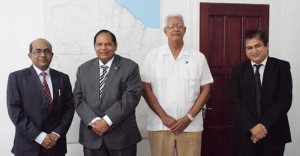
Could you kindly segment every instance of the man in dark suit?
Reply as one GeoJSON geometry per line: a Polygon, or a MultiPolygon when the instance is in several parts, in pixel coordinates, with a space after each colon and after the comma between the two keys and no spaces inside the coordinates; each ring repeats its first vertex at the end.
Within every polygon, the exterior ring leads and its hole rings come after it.
{"type": "Polygon", "coordinates": [[[9,75],[7,89],[7,106],[9,115],[16,129],[15,134],[14,145],[12,151],[16,156],[64,156],[67,151],[66,142],[66,134],[73,119],[74,109],[72,90],[68,75],[49,68],[53,56],[51,43],[44,39],[37,39],[30,44],[30,51],[28,55],[31,60],[33,65],[28,68],[14,72],[9,75]]]}
{"type": "Polygon", "coordinates": [[[268,56],[268,36],[262,31],[258,29],[254,29],[246,32],[244,38],[244,43],[246,54],[249,60],[244,62],[233,69],[231,84],[231,102],[233,106],[234,115],[233,132],[233,138],[235,143],[237,155],[242,156],[283,156],[286,143],[291,142],[291,137],[287,114],[291,106],[292,100],[292,81],[290,69],[290,65],[288,62],[274,58],[268,56]]]}
{"type": "Polygon", "coordinates": [[[94,36],[94,47],[97,57],[84,63],[78,68],[74,91],[76,113],[81,117],[79,142],[84,146],[84,156],[91,156],[97,155],[106,156],[132,156],[136,155],[136,145],[142,139],[136,122],[135,109],[140,100],[141,94],[141,78],[140,78],[138,65],[132,61],[115,54],[117,47],[117,41],[114,34],[107,30],[101,30],[94,36]]]}

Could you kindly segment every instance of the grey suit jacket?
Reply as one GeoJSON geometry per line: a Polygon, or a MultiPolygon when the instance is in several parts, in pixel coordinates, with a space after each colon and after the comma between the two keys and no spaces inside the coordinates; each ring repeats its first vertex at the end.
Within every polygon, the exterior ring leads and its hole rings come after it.
{"type": "Polygon", "coordinates": [[[99,149],[103,142],[111,149],[121,149],[137,143],[142,139],[136,122],[135,109],[139,102],[141,97],[141,80],[138,66],[135,62],[117,55],[115,55],[105,83],[101,99],[99,96],[99,86],[100,74],[99,59],[97,58],[90,60],[79,66],[76,77],[75,87],[73,92],[75,100],[75,107],[77,114],[81,117],[79,142],[89,149],[99,149]],[[113,124],[108,132],[101,136],[96,135],[92,130],[88,128],[88,124],[96,117],[102,117],[106,114],[111,120],[113,124]]]}
{"type": "Polygon", "coordinates": [[[32,65],[30,68],[28,68],[14,72],[9,75],[7,87],[7,106],[9,115],[16,128],[14,141],[14,145],[12,151],[15,155],[30,156],[38,156],[40,151],[43,150],[50,156],[62,155],[67,152],[66,143],[66,134],[72,121],[74,112],[74,107],[72,90],[69,78],[66,74],[50,69],[50,72],[53,90],[53,100],[50,109],[48,106],[45,94],[44,93],[41,82],[32,65]],[[54,148],[47,150],[37,143],[35,141],[36,137],[43,131],[50,134],[53,131],[59,134],[60,138],[54,148]]]}

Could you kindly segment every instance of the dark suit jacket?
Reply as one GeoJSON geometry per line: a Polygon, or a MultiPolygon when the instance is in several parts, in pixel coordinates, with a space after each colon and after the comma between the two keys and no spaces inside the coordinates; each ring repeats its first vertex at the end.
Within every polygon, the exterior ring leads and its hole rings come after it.
{"type": "Polygon", "coordinates": [[[291,106],[292,98],[292,80],[290,70],[290,63],[275,58],[269,57],[266,64],[263,77],[261,106],[262,116],[259,121],[256,117],[256,109],[255,80],[253,68],[249,60],[235,67],[232,74],[231,89],[231,102],[233,106],[234,114],[234,123],[233,127],[234,141],[240,144],[250,141],[251,134],[250,134],[249,130],[259,123],[261,123],[266,126],[268,132],[267,136],[263,139],[265,144],[273,145],[274,144],[283,144],[291,141],[291,137],[287,114],[291,106]]]}
{"type": "Polygon", "coordinates": [[[74,109],[72,90],[69,78],[66,74],[50,69],[50,74],[53,87],[53,95],[54,95],[52,104],[50,109],[48,106],[45,93],[44,93],[40,79],[33,67],[32,67],[11,73],[9,76],[7,88],[7,106],[9,115],[16,128],[14,144],[12,151],[15,155],[30,156],[38,156],[39,151],[44,148],[35,141],[36,137],[43,131],[50,134],[53,131],[59,134],[60,138],[55,146],[49,150],[44,150],[52,156],[61,155],[67,153],[66,144],[66,134],[73,119],[74,109]]]}
{"type": "Polygon", "coordinates": [[[75,104],[75,108],[77,113],[81,118],[79,142],[89,149],[99,149],[103,141],[105,141],[106,146],[112,149],[121,149],[137,143],[142,139],[136,122],[135,109],[139,102],[141,97],[141,78],[140,78],[138,65],[134,62],[115,54],[115,56],[108,74],[105,83],[101,98],[99,96],[99,86],[100,74],[99,59],[95,58],[83,64],[78,68],[74,90],[75,104]],[[90,129],[88,129],[88,124],[96,117],[102,117],[106,114],[111,120],[113,124],[110,130],[102,136],[98,136],[90,129]]]}

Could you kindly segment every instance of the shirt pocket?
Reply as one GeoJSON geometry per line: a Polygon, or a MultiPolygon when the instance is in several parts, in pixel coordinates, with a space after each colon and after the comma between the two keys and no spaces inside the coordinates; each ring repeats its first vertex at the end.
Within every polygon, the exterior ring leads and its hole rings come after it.
{"type": "Polygon", "coordinates": [[[168,89],[166,88],[170,87],[168,84],[168,80],[169,76],[168,71],[169,70],[167,66],[168,65],[160,64],[155,64],[152,72],[151,73],[153,74],[152,78],[153,78],[152,82],[152,86],[153,92],[156,97],[160,103],[162,105],[166,104],[167,100],[168,92],[167,93],[168,89]]]}
{"type": "Polygon", "coordinates": [[[198,96],[200,92],[200,72],[197,67],[196,65],[190,65],[192,66],[188,66],[185,70],[184,78],[186,82],[185,90],[188,103],[185,103],[189,105],[195,104],[194,103],[198,96]]]}

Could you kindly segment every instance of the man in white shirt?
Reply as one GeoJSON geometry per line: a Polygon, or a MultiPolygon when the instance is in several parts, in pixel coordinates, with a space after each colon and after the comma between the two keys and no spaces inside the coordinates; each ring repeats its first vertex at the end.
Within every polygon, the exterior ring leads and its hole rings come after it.
{"type": "Polygon", "coordinates": [[[168,38],[168,44],[159,47],[151,51],[146,58],[142,70],[143,92],[143,96],[151,109],[148,114],[148,120],[147,127],[151,149],[152,156],[172,156],[176,153],[177,156],[199,156],[201,152],[201,142],[203,127],[203,121],[201,113],[199,113],[207,100],[210,92],[210,86],[213,81],[205,56],[200,52],[185,45],[183,39],[186,29],[183,18],[180,14],[172,14],[166,17],[166,25],[163,30],[168,38]]]}

